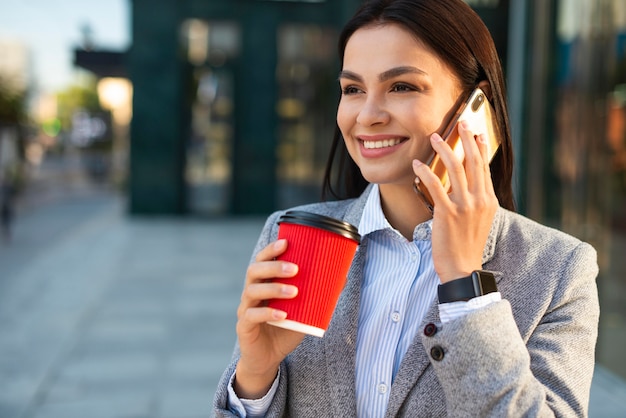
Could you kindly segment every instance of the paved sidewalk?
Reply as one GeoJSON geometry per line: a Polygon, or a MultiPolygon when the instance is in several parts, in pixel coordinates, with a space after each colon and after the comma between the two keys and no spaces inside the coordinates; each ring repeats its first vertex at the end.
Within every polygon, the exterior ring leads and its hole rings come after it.
{"type": "Polygon", "coordinates": [[[0,418],[168,417],[177,418],[210,417],[212,398],[217,380],[228,361],[234,342],[235,311],[246,266],[262,223],[260,219],[201,221],[189,219],[130,219],[124,215],[122,203],[115,199],[92,196],[54,205],[43,211],[28,214],[16,225],[14,243],[0,249],[0,418]]]}
{"type": "MultiPolygon", "coordinates": [[[[0,418],[197,418],[210,416],[212,399],[216,383],[229,358],[234,341],[235,312],[247,263],[263,222],[260,218],[181,219],[167,218],[131,218],[124,214],[124,201],[107,193],[93,193],[63,200],[29,212],[17,220],[13,244],[0,247],[0,412],[0,418]]],[[[592,391],[591,418],[626,417],[626,383],[599,367],[592,391]]]]}

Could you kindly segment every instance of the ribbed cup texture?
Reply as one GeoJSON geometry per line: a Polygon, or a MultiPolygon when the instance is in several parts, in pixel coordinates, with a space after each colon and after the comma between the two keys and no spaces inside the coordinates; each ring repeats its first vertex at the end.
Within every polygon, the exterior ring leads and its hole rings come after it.
{"type": "Polygon", "coordinates": [[[287,312],[287,319],[314,326],[326,330],[329,324],[341,292],[346,282],[346,278],[358,245],[357,242],[335,233],[313,227],[282,222],[280,225],[278,239],[287,239],[289,245],[286,251],[278,259],[293,262],[299,266],[299,271],[295,277],[287,279],[275,279],[275,281],[294,285],[298,287],[300,293],[293,299],[275,299],[270,301],[269,306],[287,312]]]}

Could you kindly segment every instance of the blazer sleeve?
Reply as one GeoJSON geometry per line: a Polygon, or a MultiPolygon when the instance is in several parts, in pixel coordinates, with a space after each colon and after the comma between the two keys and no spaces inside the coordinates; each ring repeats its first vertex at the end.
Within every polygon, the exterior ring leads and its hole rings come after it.
{"type": "MultiPolygon", "coordinates": [[[[595,250],[588,244],[580,243],[570,253],[566,260],[550,267],[562,272],[556,286],[542,285],[542,280],[550,281],[551,277],[539,277],[528,285],[535,289],[523,296],[536,295],[531,304],[541,307],[542,312],[528,335],[522,336],[515,321],[511,302],[507,300],[500,301],[439,327],[434,335],[422,337],[423,343],[430,356],[431,363],[444,390],[448,415],[452,417],[470,416],[491,417],[514,416],[587,416],[590,389],[594,366],[594,357],[599,315],[599,304],[595,279],[598,272],[595,250]]],[[[525,302],[514,301],[517,306],[525,302]]]]}
{"type": "MultiPolygon", "coordinates": [[[[235,371],[240,354],[239,346],[236,342],[233,352],[230,363],[222,375],[215,394],[213,404],[213,416],[218,417],[236,417],[237,415],[228,409],[228,387],[230,379],[235,371]]],[[[285,362],[280,365],[281,370],[277,391],[265,417],[279,417],[283,416],[286,405],[287,393],[287,374],[285,362]]],[[[255,258],[257,253],[277,237],[277,225],[276,221],[283,212],[276,212],[269,216],[261,233],[254,250],[251,259],[251,263],[255,258]]]]}

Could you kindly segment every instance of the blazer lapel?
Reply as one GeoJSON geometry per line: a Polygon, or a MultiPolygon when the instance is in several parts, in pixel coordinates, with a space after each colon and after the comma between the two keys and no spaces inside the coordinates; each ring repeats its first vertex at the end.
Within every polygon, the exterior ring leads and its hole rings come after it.
{"type": "MultiPolygon", "coordinates": [[[[328,329],[323,339],[326,353],[327,375],[331,397],[330,401],[335,416],[356,416],[356,393],[354,372],[356,365],[356,347],[360,290],[367,244],[363,241],[358,248],[347,278],[347,282],[339,300],[328,329]]],[[[344,216],[344,220],[358,227],[369,191],[367,189],[348,209],[344,216]]]]}
{"type": "MultiPolygon", "coordinates": [[[[422,334],[417,334],[414,339],[403,358],[394,381],[392,387],[386,413],[386,417],[395,417],[411,390],[430,365],[430,360],[422,343],[422,334]]],[[[422,323],[423,327],[428,323],[439,323],[438,304],[434,299],[422,323]]]]}
{"type": "Polygon", "coordinates": [[[360,285],[365,255],[363,244],[357,252],[348,277],[348,281],[339,301],[328,330],[324,336],[327,370],[327,376],[329,384],[331,397],[331,403],[335,416],[356,416],[356,394],[354,372],[356,365],[356,349],[358,314],[360,295],[360,285]]]}

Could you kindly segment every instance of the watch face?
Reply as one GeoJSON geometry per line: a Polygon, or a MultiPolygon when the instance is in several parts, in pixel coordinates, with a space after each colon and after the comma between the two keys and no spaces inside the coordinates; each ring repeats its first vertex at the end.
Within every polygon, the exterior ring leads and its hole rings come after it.
{"type": "Polygon", "coordinates": [[[496,292],[498,291],[496,284],[495,277],[491,272],[483,271],[478,271],[473,273],[479,275],[479,281],[481,288],[481,295],[485,295],[489,293],[496,292]]]}

